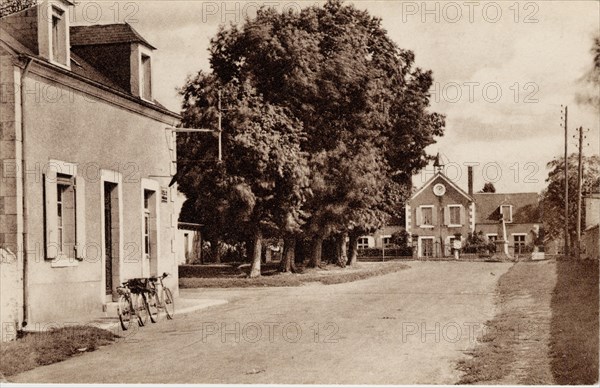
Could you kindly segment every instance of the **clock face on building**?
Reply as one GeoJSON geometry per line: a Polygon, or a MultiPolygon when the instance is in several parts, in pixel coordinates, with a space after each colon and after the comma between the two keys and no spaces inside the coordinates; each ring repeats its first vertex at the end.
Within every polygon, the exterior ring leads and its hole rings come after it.
{"type": "Polygon", "coordinates": [[[442,196],[445,194],[446,190],[445,186],[443,184],[439,183],[435,185],[434,184],[433,191],[436,196],[442,196]]]}

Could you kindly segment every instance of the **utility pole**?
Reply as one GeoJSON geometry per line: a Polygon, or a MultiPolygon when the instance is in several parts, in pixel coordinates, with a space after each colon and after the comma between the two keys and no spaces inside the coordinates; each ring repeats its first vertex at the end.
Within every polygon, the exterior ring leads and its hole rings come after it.
{"type": "Polygon", "coordinates": [[[569,184],[568,177],[568,115],[568,107],[565,107],[564,114],[564,140],[565,138],[564,147],[564,167],[565,189],[564,206],[565,204],[564,215],[565,219],[564,232],[564,254],[567,258],[569,255],[569,199],[568,188],[569,184]]]}
{"type": "Polygon", "coordinates": [[[583,127],[579,127],[578,130],[579,134],[578,138],[578,182],[577,205],[577,223],[576,227],[577,235],[577,243],[576,247],[577,251],[577,258],[579,259],[581,255],[581,229],[582,207],[582,194],[583,172],[583,163],[582,159],[583,147],[583,127]]]}

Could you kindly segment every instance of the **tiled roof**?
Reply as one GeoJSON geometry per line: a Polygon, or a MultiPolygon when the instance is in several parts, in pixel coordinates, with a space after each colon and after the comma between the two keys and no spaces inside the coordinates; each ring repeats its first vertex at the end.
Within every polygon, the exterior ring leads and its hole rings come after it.
{"type": "Polygon", "coordinates": [[[532,193],[478,193],[472,194],[475,200],[476,212],[476,224],[493,224],[498,223],[500,215],[499,210],[501,205],[513,205],[513,223],[541,223],[541,214],[539,204],[539,194],[534,192],[532,193]]]}
{"type": "Polygon", "coordinates": [[[72,46],[97,45],[125,43],[141,43],[153,49],[156,49],[147,41],[130,25],[126,23],[121,23],[117,24],[105,24],[85,26],[70,26],[70,40],[72,46]]]}
{"type": "MultiPolygon", "coordinates": [[[[70,73],[109,88],[116,92],[132,97],[131,93],[123,89],[84,59],[72,52],[71,53],[71,68],[70,73]]],[[[16,55],[22,55],[36,59],[41,62],[46,63],[48,66],[56,68],[56,66],[39,56],[35,54],[31,48],[27,47],[16,39],[10,32],[5,30],[0,23],[0,45],[4,45],[16,55]]],[[[145,102],[137,98],[136,102],[153,108],[157,110],[170,115],[178,116],[176,113],[172,112],[154,99],[154,104],[145,102]]],[[[58,69],[64,72],[64,69],[58,69]]]]}

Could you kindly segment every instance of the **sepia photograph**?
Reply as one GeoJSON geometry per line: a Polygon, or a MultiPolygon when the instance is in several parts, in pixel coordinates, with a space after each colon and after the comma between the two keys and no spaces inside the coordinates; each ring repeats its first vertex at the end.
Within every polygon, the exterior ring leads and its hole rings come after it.
{"type": "Polygon", "coordinates": [[[600,254],[600,0],[474,0],[0,0],[0,387],[111,385],[242,386],[599,386],[600,254]]]}

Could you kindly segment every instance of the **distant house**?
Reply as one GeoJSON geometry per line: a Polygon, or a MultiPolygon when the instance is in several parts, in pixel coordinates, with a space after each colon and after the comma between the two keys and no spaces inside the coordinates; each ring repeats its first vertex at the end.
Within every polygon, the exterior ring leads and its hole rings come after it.
{"type": "Polygon", "coordinates": [[[10,338],[18,329],[46,322],[79,322],[99,314],[118,298],[116,289],[125,279],[169,272],[174,276],[167,280],[172,290],[177,293],[177,268],[175,257],[178,210],[174,204],[176,188],[168,186],[176,170],[175,135],[169,128],[179,124],[180,116],[157,103],[153,93],[155,48],[128,24],[113,24],[98,26],[70,26],[73,3],[67,0],[40,0],[34,6],[0,19],[0,79],[3,93],[0,105],[0,161],[2,176],[0,184],[0,252],[3,260],[0,267],[2,339],[10,338]]]}
{"type": "Polygon", "coordinates": [[[358,249],[373,249],[371,248],[379,249],[383,248],[386,249],[395,247],[391,241],[394,234],[403,230],[403,227],[398,225],[387,225],[372,234],[359,237],[358,242],[358,249]]]}
{"type": "Polygon", "coordinates": [[[201,225],[193,223],[179,222],[176,241],[177,246],[176,253],[177,264],[180,265],[184,264],[200,262],[202,258],[201,255],[202,253],[201,248],[202,244],[201,225]]]}
{"type": "Polygon", "coordinates": [[[460,239],[463,246],[469,233],[482,233],[490,243],[502,237],[501,218],[505,220],[510,253],[515,254],[524,253],[534,242],[540,231],[541,219],[538,208],[539,197],[537,193],[473,193],[472,167],[469,167],[469,176],[468,190],[464,191],[444,175],[441,169],[427,182],[413,194],[406,206],[406,230],[412,237],[416,257],[432,257],[447,256],[451,254],[454,241],[460,239]]]}
{"type": "Polygon", "coordinates": [[[539,234],[542,223],[539,208],[539,202],[540,198],[538,193],[476,193],[472,195],[475,201],[476,214],[475,229],[477,233],[481,231],[489,241],[495,241],[502,233],[498,231],[501,215],[506,223],[509,248],[513,254],[520,254],[525,252],[527,247],[534,243],[539,234]]]}
{"type": "Polygon", "coordinates": [[[469,233],[475,231],[475,201],[472,194],[464,191],[444,175],[440,170],[433,177],[414,193],[408,202],[405,213],[406,231],[413,236],[413,244],[417,244],[415,255],[419,257],[437,257],[450,255],[454,240],[460,239],[463,243],[469,233]]]}

